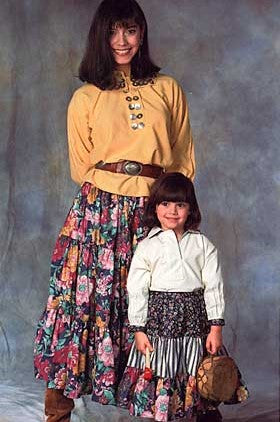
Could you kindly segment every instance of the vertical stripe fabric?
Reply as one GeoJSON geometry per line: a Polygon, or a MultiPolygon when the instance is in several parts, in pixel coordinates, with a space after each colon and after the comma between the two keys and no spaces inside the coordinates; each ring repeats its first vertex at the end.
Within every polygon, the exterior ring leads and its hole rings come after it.
{"type": "MultiPolygon", "coordinates": [[[[201,338],[197,338],[185,336],[183,337],[174,339],[157,337],[150,339],[154,350],[151,354],[151,367],[155,376],[166,378],[174,378],[178,374],[187,374],[195,376],[198,365],[203,356],[203,343],[201,338]]],[[[136,349],[135,343],[134,342],[129,357],[127,365],[133,367],[144,369],[145,365],[145,356],[136,349]]]]}

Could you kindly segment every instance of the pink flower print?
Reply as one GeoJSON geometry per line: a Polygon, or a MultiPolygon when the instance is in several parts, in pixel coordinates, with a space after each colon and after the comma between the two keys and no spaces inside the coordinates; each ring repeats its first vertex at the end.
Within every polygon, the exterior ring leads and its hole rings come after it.
{"type": "Polygon", "coordinates": [[[153,415],[151,411],[144,411],[141,413],[141,417],[144,418],[153,418],[153,415]]]}
{"type": "Polygon", "coordinates": [[[96,292],[102,295],[103,296],[107,296],[111,288],[112,280],[112,276],[107,276],[109,277],[105,277],[99,280],[96,286],[96,292]]]}
{"type": "Polygon", "coordinates": [[[87,276],[83,275],[84,276],[78,276],[77,279],[76,298],[76,302],[78,306],[83,304],[84,303],[88,303],[89,299],[88,284],[88,280],[87,276]]]}
{"type": "Polygon", "coordinates": [[[73,240],[77,240],[79,238],[79,234],[78,230],[73,229],[71,235],[71,237],[73,240]]]}
{"type": "Polygon", "coordinates": [[[122,256],[126,257],[126,256],[128,253],[130,249],[130,244],[127,242],[122,241],[120,245],[118,245],[117,249],[117,253],[118,253],[122,256]]]}
{"type": "Polygon", "coordinates": [[[71,321],[71,319],[70,315],[67,315],[63,313],[61,316],[61,320],[63,324],[65,324],[70,325],[71,321]]]}
{"type": "Polygon", "coordinates": [[[105,226],[108,225],[109,220],[110,222],[109,209],[107,208],[103,210],[100,220],[100,224],[105,226]]]}
{"type": "Polygon", "coordinates": [[[54,295],[50,295],[48,298],[47,305],[47,309],[53,309],[55,308],[54,304],[54,300],[55,296],[54,295]]]}
{"type": "Polygon", "coordinates": [[[67,361],[69,348],[67,347],[69,346],[64,346],[62,349],[54,351],[53,362],[54,363],[65,363],[67,361]]]}
{"type": "Polygon", "coordinates": [[[55,309],[51,309],[48,313],[48,314],[46,322],[46,327],[48,328],[54,325],[56,318],[57,310],[55,309]]]}
{"type": "Polygon", "coordinates": [[[66,378],[66,368],[62,368],[56,373],[55,378],[55,384],[56,388],[60,389],[64,389],[65,388],[66,378]]]}
{"type": "Polygon", "coordinates": [[[163,395],[159,395],[156,400],[155,405],[155,420],[160,421],[164,421],[164,422],[168,420],[168,407],[169,399],[166,393],[163,395]]]}
{"type": "Polygon", "coordinates": [[[147,381],[144,379],[143,374],[138,378],[138,380],[135,388],[135,392],[140,393],[145,389],[147,385],[147,381]]]}
{"type": "Polygon", "coordinates": [[[113,385],[115,381],[115,372],[112,370],[110,370],[106,372],[102,375],[101,382],[107,387],[113,385]]]}
{"type": "Polygon", "coordinates": [[[114,364],[114,360],[112,344],[111,338],[109,336],[105,338],[104,338],[102,342],[100,344],[98,348],[98,355],[99,359],[103,362],[106,367],[115,365],[114,364]]]}
{"type": "Polygon", "coordinates": [[[92,254],[89,250],[88,248],[84,248],[82,252],[82,261],[83,265],[84,265],[89,268],[90,267],[92,266],[93,258],[92,254]]]}
{"type": "Polygon", "coordinates": [[[79,347],[77,344],[73,344],[73,343],[69,346],[68,353],[67,362],[69,369],[71,369],[72,370],[74,375],[76,375],[80,372],[78,371],[79,355],[79,347]]]}
{"type": "Polygon", "coordinates": [[[36,378],[42,377],[46,382],[48,380],[48,376],[50,369],[50,364],[48,360],[44,360],[42,359],[42,355],[38,355],[35,357],[34,364],[38,371],[38,375],[36,375],[36,378]]]}
{"type": "Polygon", "coordinates": [[[118,218],[119,212],[118,207],[116,207],[112,209],[112,212],[110,218],[111,216],[111,222],[113,226],[113,227],[117,227],[118,222],[118,218]]]}
{"type": "Polygon", "coordinates": [[[85,215],[85,220],[90,222],[93,225],[99,224],[100,216],[98,213],[93,213],[90,209],[86,208],[85,215]]]}
{"type": "Polygon", "coordinates": [[[106,249],[104,248],[98,258],[99,259],[100,267],[104,269],[105,270],[111,270],[113,269],[114,261],[114,254],[112,250],[110,249],[106,249]]]}

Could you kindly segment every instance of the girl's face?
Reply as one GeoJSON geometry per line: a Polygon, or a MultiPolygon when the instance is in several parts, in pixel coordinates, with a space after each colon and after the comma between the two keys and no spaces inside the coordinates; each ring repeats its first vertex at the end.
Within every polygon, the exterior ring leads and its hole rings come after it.
{"type": "Polygon", "coordinates": [[[184,202],[172,202],[164,201],[156,206],[156,214],[159,221],[163,230],[167,230],[169,229],[173,230],[178,235],[182,235],[184,232],[184,226],[190,212],[190,207],[188,203],[184,202]]]}
{"type": "Polygon", "coordinates": [[[126,27],[116,24],[112,27],[110,37],[110,43],[115,61],[119,67],[126,66],[130,64],[132,59],[138,51],[141,41],[142,36],[142,32],[139,26],[133,22],[126,27]]]}

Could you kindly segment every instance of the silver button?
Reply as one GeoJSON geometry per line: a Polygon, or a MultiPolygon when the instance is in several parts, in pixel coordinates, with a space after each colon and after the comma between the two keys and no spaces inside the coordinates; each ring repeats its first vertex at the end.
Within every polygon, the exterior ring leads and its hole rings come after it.
{"type": "Polygon", "coordinates": [[[132,110],[136,109],[135,108],[135,104],[131,103],[129,105],[129,109],[132,110]]]}
{"type": "Polygon", "coordinates": [[[138,128],[141,129],[142,129],[146,126],[145,125],[143,122],[139,122],[138,124],[138,128]]]}
{"type": "Polygon", "coordinates": [[[141,108],[141,104],[139,103],[135,103],[134,106],[135,111],[136,110],[140,110],[141,108]]]}
{"type": "Polygon", "coordinates": [[[132,123],[131,126],[132,129],[134,130],[138,129],[138,124],[136,123],[132,123]]]}
{"type": "Polygon", "coordinates": [[[130,116],[129,116],[131,120],[134,120],[138,117],[134,114],[130,114],[130,116]]]}

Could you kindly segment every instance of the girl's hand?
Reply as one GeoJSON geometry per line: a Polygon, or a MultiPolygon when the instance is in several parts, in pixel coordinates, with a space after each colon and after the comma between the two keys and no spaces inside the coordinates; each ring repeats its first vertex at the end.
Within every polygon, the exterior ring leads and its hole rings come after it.
{"type": "Polygon", "coordinates": [[[223,343],[222,338],[222,326],[211,326],[211,328],[210,332],[207,337],[206,344],[206,348],[209,354],[213,355],[217,353],[222,346],[223,343]]]}
{"type": "Polygon", "coordinates": [[[148,347],[151,353],[152,350],[153,352],[153,348],[146,334],[142,332],[136,332],[135,335],[135,343],[137,350],[144,354],[145,356],[146,352],[146,347],[148,347]]]}

